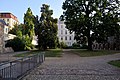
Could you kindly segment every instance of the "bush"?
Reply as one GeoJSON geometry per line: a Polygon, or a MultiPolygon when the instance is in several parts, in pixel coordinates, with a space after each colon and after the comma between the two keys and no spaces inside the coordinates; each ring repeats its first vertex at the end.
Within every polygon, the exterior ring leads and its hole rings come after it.
{"type": "Polygon", "coordinates": [[[80,44],[76,43],[73,43],[72,46],[73,49],[79,49],[80,48],[80,44]]]}
{"type": "Polygon", "coordinates": [[[13,39],[8,41],[7,42],[5,46],[8,47],[12,47],[14,51],[23,51],[25,46],[24,42],[22,42],[24,41],[17,37],[13,39]]]}
{"type": "Polygon", "coordinates": [[[60,48],[66,48],[67,46],[64,42],[60,42],[60,48]]]}
{"type": "Polygon", "coordinates": [[[72,49],[88,49],[88,46],[86,44],[82,44],[74,43],[73,42],[72,49]]]}
{"type": "Polygon", "coordinates": [[[82,44],[81,49],[88,49],[88,45],[83,45],[82,44]]]}
{"type": "Polygon", "coordinates": [[[20,38],[22,37],[17,37],[11,40],[7,41],[6,47],[12,47],[14,51],[18,51],[29,50],[33,49],[34,47],[31,43],[31,38],[30,40],[29,36],[23,36],[25,37],[20,38]]]}

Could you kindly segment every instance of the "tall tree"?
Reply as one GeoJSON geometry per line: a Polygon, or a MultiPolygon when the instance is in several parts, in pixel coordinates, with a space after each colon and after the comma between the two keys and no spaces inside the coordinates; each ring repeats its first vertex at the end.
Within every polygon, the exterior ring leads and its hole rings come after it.
{"type": "Polygon", "coordinates": [[[120,5],[120,1],[118,0],[65,0],[62,7],[64,11],[63,14],[62,16],[61,14],[61,19],[64,20],[65,20],[66,27],[71,31],[74,31],[76,36],[75,35],[76,40],[80,43],[84,43],[88,42],[88,49],[91,50],[92,50],[92,42],[96,40],[98,42],[102,42],[106,40],[108,36],[111,36],[117,32],[119,32],[120,31],[119,27],[120,28],[117,22],[118,22],[118,16],[120,11],[119,7],[120,5]],[[111,31],[113,32],[111,35],[111,31]]]}
{"type": "Polygon", "coordinates": [[[39,25],[40,27],[39,18],[37,14],[35,17],[34,15],[34,27],[35,35],[39,34],[38,33],[39,25]]]}
{"type": "Polygon", "coordinates": [[[31,50],[33,47],[32,43],[33,37],[35,33],[34,32],[34,21],[35,19],[33,14],[32,13],[31,9],[29,7],[28,9],[24,15],[24,24],[16,25],[15,26],[9,33],[13,34],[17,36],[18,37],[10,41],[13,43],[12,45],[14,48],[19,50],[16,46],[19,46],[20,43],[22,46],[20,46],[22,51],[23,49],[26,50],[31,50]],[[17,39],[19,41],[17,44],[17,39]],[[14,47],[14,43],[16,43],[16,44],[14,47]]]}
{"type": "Polygon", "coordinates": [[[24,15],[24,26],[25,24],[24,29],[24,34],[29,36],[31,40],[32,41],[34,34],[34,14],[33,16],[32,11],[29,7],[28,9],[24,15]]]}
{"type": "Polygon", "coordinates": [[[31,9],[29,7],[28,9],[24,15],[24,24],[23,29],[24,27],[23,32],[23,36],[24,34],[23,38],[26,40],[24,41],[26,45],[25,48],[25,49],[29,49],[33,47],[32,44],[33,37],[35,36],[34,29],[34,16],[31,9]]]}
{"type": "Polygon", "coordinates": [[[50,10],[49,7],[51,7],[45,4],[43,4],[41,8],[41,13],[39,28],[37,28],[38,42],[39,47],[43,49],[47,49],[47,47],[51,48],[55,48],[57,45],[57,19],[55,19],[52,17],[51,17],[53,13],[53,10],[50,10]]]}

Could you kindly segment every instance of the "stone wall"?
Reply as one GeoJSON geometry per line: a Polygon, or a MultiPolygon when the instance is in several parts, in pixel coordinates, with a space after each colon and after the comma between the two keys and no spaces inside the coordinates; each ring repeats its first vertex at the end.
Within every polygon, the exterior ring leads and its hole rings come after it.
{"type": "Polygon", "coordinates": [[[92,49],[95,50],[120,50],[120,43],[95,43],[92,45],[92,49]]]}
{"type": "Polygon", "coordinates": [[[1,21],[0,24],[0,53],[4,53],[5,46],[4,39],[4,25],[1,21]]]}

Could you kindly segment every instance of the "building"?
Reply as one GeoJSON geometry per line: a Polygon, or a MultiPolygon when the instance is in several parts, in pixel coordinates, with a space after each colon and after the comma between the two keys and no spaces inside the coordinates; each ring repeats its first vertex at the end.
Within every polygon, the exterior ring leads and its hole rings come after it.
{"type": "Polygon", "coordinates": [[[66,26],[63,21],[58,21],[58,37],[60,42],[64,42],[67,46],[73,46],[71,45],[77,41],[74,39],[75,34],[74,36],[74,32],[72,33],[70,33],[68,29],[67,30],[66,26]]]}
{"type": "Polygon", "coordinates": [[[6,25],[5,21],[1,20],[0,21],[0,53],[4,53],[5,47],[5,43],[4,39],[5,35],[3,35],[7,33],[5,32],[7,28],[6,25]]]}
{"type": "Polygon", "coordinates": [[[6,21],[4,22],[8,25],[6,26],[4,26],[4,40],[6,41],[10,39],[12,39],[17,36],[10,34],[7,33],[12,29],[12,27],[13,29],[15,24],[19,24],[19,22],[16,16],[11,13],[0,13],[0,20],[6,21]]]}
{"type": "Polygon", "coordinates": [[[9,31],[10,29],[11,31],[12,27],[13,29],[15,24],[19,24],[19,22],[16,16],[11,13],[0,13],[0,19],[4,20],[7,24],[9,27],[9,31]]]}

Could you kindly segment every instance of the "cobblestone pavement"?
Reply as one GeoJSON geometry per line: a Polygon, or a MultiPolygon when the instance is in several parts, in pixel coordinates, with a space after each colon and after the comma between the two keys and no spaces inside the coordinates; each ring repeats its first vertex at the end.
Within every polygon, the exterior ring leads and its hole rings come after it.
{"type": "Polygon", "coordinates": [[[64,52],[63,57],[59,58],[47,58],[45,62],[40,66],[35,69],[22,79],[23,80],[120,80],[120,69],[111,65],[107,64],[108,61],[120,59],[120,54],[109,55],[105,56],[91,57],[80,57],[74,54],[66,52],[64,52]]]}

